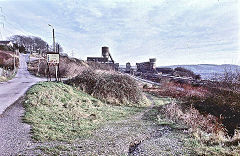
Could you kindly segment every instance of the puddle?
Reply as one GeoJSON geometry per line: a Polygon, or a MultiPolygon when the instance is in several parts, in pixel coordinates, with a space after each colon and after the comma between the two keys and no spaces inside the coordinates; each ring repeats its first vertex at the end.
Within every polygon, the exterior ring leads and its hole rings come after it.
{"type": "Polygon", "coordinates": [[[133,141],[135,142],[131,142],[129,146],[129,148],[128,155],[131,156],[140,155],[140,150],[139,146],[141,143],[141,141],[133,141]]]}
{"type": "Polygon", "coordinates": [[[21,82],[24,83],[31,83],[29,82],[21,82]]]}

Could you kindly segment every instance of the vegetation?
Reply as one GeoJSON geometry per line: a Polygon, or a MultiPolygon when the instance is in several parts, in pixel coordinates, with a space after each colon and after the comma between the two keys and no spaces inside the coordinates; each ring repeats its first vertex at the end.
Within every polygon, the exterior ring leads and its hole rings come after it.
{"type": "MultiPolygon", "coordinates": [[[[14,57],[13,59],[14,52],[10,51],[0,51],[0,69],[1,67],[0,72],[1,70],[0,77],[0,82],[6,81],[13,78],[15,76],[16,72],[16,71],[12,70],[14,69],[14,57]]],[[[16,67],[20,66],[19,65],[19,59],[17,55],[15,58],[16,67]]]]}
{"type": "MultiPolygon", "coordinates": [[[[69,58],[68,56],[60,55],[60,59],[61,61],[59,65],[60,71],[60,76],[63,77],[71,78],[75,77],[80,74],[85,70],[87,69],[100,70],[105,70],[110,71],[113,69],[109,65],[96,62],[89,62],[81,60],[74,58],[69,58]]],[[[37,76],[46,77],[47,67],[47,63],[46,59],[42,58],[44,59],[40,59],[40,63],[38,60],[30,62],[28,68],[29,71],[33,74],[37,76]]],[[[50,66],[50,73],[53,78],[55,75],[55,68],[54,66],[50,66]]]]}
{"type": "MultiPolygon", "coordinates": [[[[7,70],[10,69],[8,70],[13,70],[14,62],[14,57],[13,59],[14,53],[15,52],[7,51],[0,51],[0,68],[3,68],[7,70]]],[[[16,61],[15,59],[16,67],[20,66],[19,65],[19,58],[17,57],[15,57],[16,61]]]]}
{"type": "Polygon", "coordinates": [[[13,42],[18,49],[19,47],[21,51],[20,52],[24,52],[26,49],[24,48],[24,49],[21,47],[28,47],[32,47],[32,45],[35,45],[34,48],[37,49],[44,51],[48,50],[47,49],[47,42],[43,41],[41,38],[33,36],[29,37],[31,36],[16,35],[9,37],[9,40],[13,42]],[[23,51],[21,50],[23,50],[25,50],[23,51]]]}
{"type": "Polygon", "coordinates": [[[0,50],[3,51],[14,51],[14,47],[12,47],[4,45],[0,45],[0,50]]]}
{"type": "MultiPolygon", "coordinates": [[[[47,52],[47,51],[52,49],[52,47],[48,45],[46,41],[42,40],[40,37],[32,36],[16,35],[12,35],[14,36],[9,37],[9,40],[13,42],[14,43],[14,47],[18,49],[19,49],[20,52],[26,52],[27,48],[31,47],[33,51],[34,50],[36,51],[38,50],[43,52],[47,52]]],[[[63,50],[60,44],[58,43],[55,45],[59,45],[59,51],[62,52],[63,52],[63,50]]]]}
{"type": "Polygon", "coordinates": [[[170,97],[177,99],[177,101],[159,108],[159,114],[165,114],[165,117],[171,120],[175,123],[184,123],[189,127],[188,130],[193,137],[191,142],[187,142],[193,145],[199,155],[235,155],[240,153],[239,143],[240,137],[238,127],[240,123],[239,120],[240,117],[239,90],[237,87],[236,78],[233,79],[225,77],[217,82],[212,82],[210,81],[203,86],[199,87],[195,87],[191,85],[170,83],[164,84],[158,88],[148,88],[143,90],[159,96],[170,97]],[[233,80],[235,81],[228,81],[233,80]]]}
{"type": "Polygon", "coordinates": [[[200,75],[196,75],[193,71],[186,69],[182,67],[178,67],[174,69],[174,71],[173,75],[178,76],[184,77],[182,76],[188,77],[192,77],[194,79],[201,79],[201,76],[200,75]]]}
{"type": "Polygon", "coordinates": [[[7,80],[7,78],[3,76],[0,76],[0,82],[8,81],[7,80]]]}
{"type": "Polygon", "coordinates": [[[138,85],[136,81],[128,76],[121,74],[120,74],[113,72],[104,72],[89,70],[89,69],[84,71],[80,74],[74,78],[67,81],[66,83],[71,85],[105,102],[113,104],[118,105],[139,106],[138,107],[147,105],[148,103],[147,99],[142,92],[138,85]]]}
{"type": "Polygon", "coordinates": [[[118,120],[134,114],[142,110],[143,109],[135,107],[119,106],[114,106],[104,103],[97,99],[81,91],[79,91],[68,85],[61,83],[46,82],[42,82],[32,87],[27,93],[25,101],[24,106],[26,110],[24,117],[24,121],[32,125],[33,139],[40,141],[54,140],[70,142],[82,137],[85,137],[91,135],[92,131],[101,125],[111,120],[118,120]]]}

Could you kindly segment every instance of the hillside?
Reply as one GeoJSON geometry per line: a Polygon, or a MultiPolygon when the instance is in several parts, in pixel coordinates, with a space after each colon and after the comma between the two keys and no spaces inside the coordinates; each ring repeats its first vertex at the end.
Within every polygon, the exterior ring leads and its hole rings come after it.
{"type": "Polygon", "coordinates": [[[163,67],[167,67],[171,68],[182,67],[193,71],[194,73],[199,74],[202,76],[202,79],[210,79],[217,75],[217,76],[221,76],[227,69],[227,71],[231,70],[233,71],[240,70],[240,66],[231,64],[224,64],[220,65],[212,64],[199,64],[197,65],[180,65],[164,66],[160,66],[163,67]]]}

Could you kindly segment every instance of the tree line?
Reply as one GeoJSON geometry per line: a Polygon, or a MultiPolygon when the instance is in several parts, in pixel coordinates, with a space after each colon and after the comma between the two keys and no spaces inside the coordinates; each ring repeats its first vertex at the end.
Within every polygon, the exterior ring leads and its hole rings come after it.
{"type": "MultiPolygon", "coordinates": [[[[19,49],[20,52],[28,52],[37,51],[42,52],[53,51],[53,47],[51,44],[49,47],[48,43],[39,37],[33,36],[16,35],[12,35],[14,36],[9,37],[9,41],[12,41],[14,45],[14,48],[19,49]]],[[[58,44],[59,46],[59,51],[62,52],[63,52],[63,50],[62,46],[58,43],[56,43],[56,45],[58,44]]]]}

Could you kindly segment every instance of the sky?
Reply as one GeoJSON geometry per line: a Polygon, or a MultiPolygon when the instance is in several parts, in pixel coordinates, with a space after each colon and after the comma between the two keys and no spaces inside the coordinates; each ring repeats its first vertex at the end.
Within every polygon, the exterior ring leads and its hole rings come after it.
{"type": "Polygon", "coordinates": [[[113,59],[123,65],[129,62],[134,65],[138,62],[144,62],[149,60],[149,58],[157,58],[157,66],[187,64],[240,64],[240,42],[239,38],[240,34],[239,28],[240,22],[240,6],[240,0],[0,0],[0,6],[3,10],[0,13],[0,28],[1,34],[0,39],[5,40],[10,36],[17,34],[35,36],[39,36],[50,44],[52,44],[52,29],[47,25],[50,24],[54,27],[56,36],[56,41],[62,45],[65,53],[84,60],[89,56],[101,56],[101,46],[108,46],[113,59]]]}

